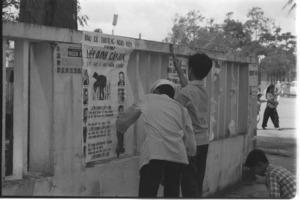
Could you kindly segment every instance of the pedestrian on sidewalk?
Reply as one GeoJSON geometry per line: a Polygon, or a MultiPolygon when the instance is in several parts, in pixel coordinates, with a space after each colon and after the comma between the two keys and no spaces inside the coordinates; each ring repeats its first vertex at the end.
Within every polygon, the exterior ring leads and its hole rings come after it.
{"type": "Polygon", "coordinates": [[[261,100],[262,93],[260,92],[258,92],[257,95],[257,125],[259,123],[260,119],[260,113],[261,107],[261,103],[267,102],[267,100],[261,100]]]}
{"type": "Polygon", "coordinates": [[[196,153],[196,146],[191,119],[187,110],[181,104],[174,100],[175,89],[173,83],[165,79],[162,79],[155,82],[152,86],[149,94],[145,95],[137,101],[118,118],[116,122],[117,128],[118,145],[116,150],[117,154],[124,152],[122,137],[128,128],[142,115],[145,123],[145,140],[141,146],[140,167],[139,197],[156,197],[162,177],[164,176],[164,197],[173,198],[179,197],[180,185],[183,167],[188,164],[188,156],[194,156],[196,153]]]}
{"type": "Polygon", "coordinates": [[[174,99],[187,108],[191,117],[197,146],[197,154],[189,160],[189,165],[184,168],[181,184],[182,195],[186,198],[198,198],[202,197],[202,189],[206,167],[206,162],[208,151],[210,134],[208,128],[209,110],[208,112],[209,102],[208,94],[204,87],[203,79],[208,75],[212,67],[212,60],[205,54],[201,53],[197,53],[189,57],[188,62],[188,75],[190,83],[186,79],[181,68],[177,62],[173,47],[171,44],[170,47],[174,62],[174,66],[178,74],[182,88],[174,99]]]}
{"type": "Polygon", "coordinates": [[[266,180],[266,186],[269,192],[270,198],[285,198],[290,199],[295,197],[296,193],[296,180],[294,175],[288,170],[281,166],[276,165],[272,165],[268,160],[264,152],[258,149],[253,149],[248,155],[244,166],[249,168],[256,175],[261,176],[265,176],[266,180]]]}
{"type": "Polygon", "coordinates": [[[280,130],[279,123],[279,118],[277,110],[278,100],[278,95],[279,94],[275,93],[275,86],[272,84],[268,86],[266,92],[267,105],[264,112],[262,127],[264,129],[266,129],[268,120],[270,116],[275,128],[278,130],[280,130]]]}

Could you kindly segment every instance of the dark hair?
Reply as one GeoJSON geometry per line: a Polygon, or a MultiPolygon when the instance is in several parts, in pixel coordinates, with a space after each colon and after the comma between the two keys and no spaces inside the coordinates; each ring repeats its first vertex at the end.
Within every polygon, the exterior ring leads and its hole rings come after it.
{"type": "Polygon", "coordinates": [[[270,85],[269,85],[266,91],[267,93],[270,92],[271,89],[276,87],[272,84],[270,85]]]}
{"type": "Polygon", "coordinates": [[[244,165],[245,166],[250,168],[255,166],[258,162],[262,162],[266,164],[269,163],[269,162],[265,154],[262,150],[259,149],[255,149],[251,151],[248,155],[246,161],[244,165]]]}
{"type": "Polygon", "coordinates": [[[270,93],[270,90],[276,87],[272,84],[268,86],[266,92],[266,99],[267,97],[267,93],[270,93]]]}
{"type": "Polygon", "coordinates": [[[159,86],[155,89],[158,90],[160,94],[165,94],[169,96],[169,97],[173,99],[175,94],[175,90],[174,89],[171,85],[165,84],[159,86]]]}
{"type": "Polygon", "coordinates": [[[124,72],[120,71],[122,72],[119,72],[119,75],[122,74],[124,75],[124,72]]]}
{"type": "Polygon", "coordinates": [[[189,57],[188,64],[189,68],[191,68],[193,74],[196,78],[201,80],[205,78],[208,74],[210,71],[212,67],[212,60],[205,54],[201,53],[197,53],[189,57]]]}

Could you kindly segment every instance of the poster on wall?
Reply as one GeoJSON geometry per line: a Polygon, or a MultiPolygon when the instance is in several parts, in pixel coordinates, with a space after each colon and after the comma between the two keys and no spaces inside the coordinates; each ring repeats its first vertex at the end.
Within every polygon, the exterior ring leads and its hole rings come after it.
{"type": "Polygon", "coordinates": [[[55,70],[57,74],[67,75],[74,74],[80,74],[82,73],[81,69],[83,64],[82,59],[82,51],[81,46],[73,44],[58,43],[56,47],[56,66],[55,70]]]}
{"type": "Polygon", "coordinates": [[[252,98],[256,99],[257,98],[258,86],[258,69],[257,65],[253,64],[249,64],[249,94],[252,98]]]}
{"type": "Polygon", "coordinates": [[[115,151],[117,142],[115,122],[118,116],[123,114],[124,109],[124,105],[126,97],[125,85],[127,74],[127,66],[130,54],[136,46],[133,39],[109,35],[101,34],[93,32],[84,32],[82,40],[82,55],[83,59],[82,76],[83,112],[82,149],[85,163],[96,161],[112,159],[116,157],[115,151]]]}
{"type": "MultiPolygon", "coordinates": [[[[181,86],[177,71],[176,70],[174,66],[173,57],[171,56],[169,56],[169,64],[167,70],[167,79],[171,81],[175,84],[176,88],[176,92],[181,89],[181,86]]],[[[184,74],[188,81],[188,59],[186,58],[181,57],[177,57],[178,63],[180,66],[184,74]]]]}

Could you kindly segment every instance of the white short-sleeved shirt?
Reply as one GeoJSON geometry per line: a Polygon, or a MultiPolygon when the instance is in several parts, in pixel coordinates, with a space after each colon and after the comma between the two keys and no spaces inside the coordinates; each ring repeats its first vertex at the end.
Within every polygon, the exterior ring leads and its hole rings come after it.
{"type": "Polygon", "coordinates": [[[140,164],[140,168],[151,160],[153,159],[164,160],[180,163],[188,164],[187,153],[190,157],[196,154],[196,148],[195,137],[193,131],[191,119],[186,109],[179,103],[165,95],[149,94],[136,102],[128,109],[124,113],[121,117],[117,119],[117,131],[124,134],[128,128],[142,115],[145,123],[145,140],[142,145],[141,149],[140,164]]]}

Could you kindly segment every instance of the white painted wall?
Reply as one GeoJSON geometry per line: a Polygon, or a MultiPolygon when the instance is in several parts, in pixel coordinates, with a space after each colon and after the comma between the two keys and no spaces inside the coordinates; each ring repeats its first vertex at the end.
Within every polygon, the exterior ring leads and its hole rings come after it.
{"type": "MultiPolygon", "coordinates": [[[[31,56],[32,70],[30,74],[31,85],[30,98],[30,130],[33,130],[28,134],[34,134],[31,138],[36,146],[29,146],[33,149],[38,148],[31,155],[30,162],[36,163],[29,168],[35,171],[44,170],[50,172],[50,176],[30,179],[25,178],[15,182],[5,181],[2,188],[2,195],[12,195],[33,196],[38,195],[49,196],[66,196],[70,195],[74,196],[129,197],[137,197],[139,177],[138,155],[124,160],[117,160],[87,168],[82,164],[81,139],[82,110],[81,75],[75,74],[62,76],[53,73],[52,56],[52,51],[50,43],[36,43],[31,56]]],[[[224,131],[227,131],[228,123],[222,116],[222,127],[218,129],[222,137],[210,144],[207,165],[207,171],[204,183],[204,194],[209,196],[240,180],[241,176],[242,164],[253,144],[252,140],[255,133],[256,117],[255,113],[256,103],[255,99],[249,99],[244,106],[243,113],[238,112],[239,117],[242,113],[246,122],[240,123],[238,130],[242,130],[244,135],[239,135],[229,138],[224,138],[224,131]]],[[[130,84],[126,84],[127,96],[127,105],[131,105],[134,99],[147,92],[152,82],[159,78],[166,78],[169,54],[167,54],[168,44],[159,43],[137,40],[137,50],[132,53],[128,65],[128,73],[130,84]]],[[[134,154],[139,152],[143,130],[143,124],[140,119],[126,134],[125,147],[128,152],[134,154]]],[[[79,40],[80,32],[74,32],[63,29],[52,29],[48,27],[44,30],[43,26],[38,26],[37,30],[45,34],[49,32],[47,37],[57,40],[61,38],[68,41],[79,40]],[[54,33],[58,34],[56,38],[54,33]]],[[[245,79],[246,73],[235,80],[240,82],[239,101],[247,100],[248,88],[245,79]]],[[[230,107],[224,108],[225,104],[221,101],[227,99],[225,92],[219,99],[217,103],[220,107],[218,111],[220,115],[225,116],[225,110],[229,110],[233,117],[235,109],[230,107]]],[[[25,32],[25,37],[35,37],[30,34],[37,26],[22,24],[18,29],[25,32]]],[[[227,85],[226,80],[230,81],[230,85],[234,85],[231,81],[232,72],[228,78],[222,77],[220,83],[223,87],[227,85]]],[[[4,34],[18,36],[18,33],[11,33],[7,30],[12,29],[16,26],[10,23],[4,34]]],[[[178,50],[188,54],[186,49],[179,46],[178,50]]],[[[210,54],[212,58],[217,59],[219,55],[210,54]]],[[[247,68],[247,62],[239,67],[247,68]]],[[[232,105],[231,101],[227,100],[227,106],[232,105]]],[[[225,77],[226,68],[221,74],[225,77]]],[[[223,91],[230,91],[230,87],[223,91]]],[[[224,55],[219,58],[224,60],[224,55]]]]}

